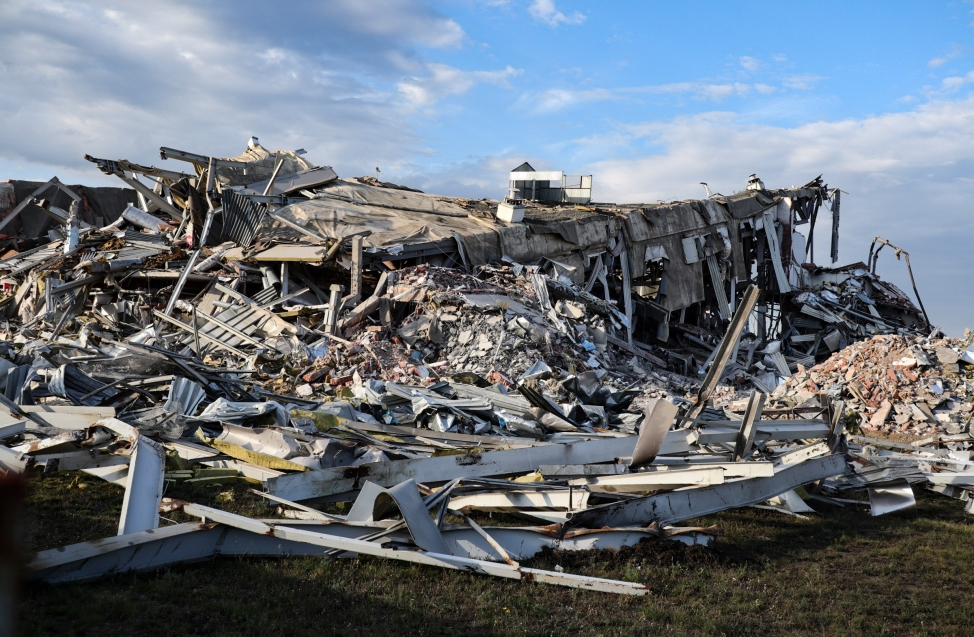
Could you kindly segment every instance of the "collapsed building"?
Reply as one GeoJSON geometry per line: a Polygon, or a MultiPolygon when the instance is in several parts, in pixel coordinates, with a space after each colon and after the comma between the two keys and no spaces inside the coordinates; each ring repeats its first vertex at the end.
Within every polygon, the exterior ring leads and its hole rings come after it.
{"type": "MultiPolygon", "coordinates": [[[[579,178],[588,189],[551,187],[564,173],[538,173],[527,163],[511,172],[511,188],[531,190],[514,204],[524,209],[522,221],[508,224],[496,218],[498,202],[432,195],[370,178],[341,179],[328,167],[318,167],[292,151],[269,152],[253,141],[244,154],[229,160],[162,148],[161,157],[190,164],[182,171],[91,158],[103,172],[118,176],[135,189],[145,213],[161,212],[183,226],[188,247],[206,224],[208,202],[214,214],[206,243],[212,247],[232,240],[236,251],[262,263],[260,283],[291,291],[310,264],[326,267],[345,286],[344,298],[355,295],[383,273],[418,264],[467,269],[492,263],[541,264],[542,270],[579,286],[593,296],[615,305],[626,316],[609,327],[612,336],[661,357],[673,370],[692,376],[701,370],[749,281],[765,291],[748,330],[759,342],[777,341],[789,371],[820,361],[855,340],[879,333],[924,333],[930,322],[906,294],[876,274],[875,260],[838,267],[840,192],[818,178],[799,188],[768,190],[755,178],[744,191],[728,196],[712,194],[703,200],[648,204],[591,204],[591,175],[579,178]],[[821,211],[827,208],[833,222],[828,267],[816,266],[812,236],[821,211]],[[291,262],[300,262],[299,274],[281,275],[291,262]],[[150,190],[139,181],[139,175],[155,182],[150,190]],[[327,254],[314,248],[328,245],[327,254]]],[[[85,203],[81,212],[87,222],[113,219],[85,203]]],[[[295,298],[308,305],[329,302],[320,289],[295,298]]],[[[47,204],[48,222],[64,221],[65,212],[52,213],[47,204]]],[[[769,390],[777,384],[765,374],[757,382],[769,390]]],[[[38,234],[33,226],[24,226],[24,235],[38,234]]]]}
{"type": "Polygon", "coordinates": [[[846,436],[854,411],[873,424],[904,415],[888,402],[897,390],[834,375],[848,344],[898,338],[897,358],[945,349],[963,363],[970,343],[936,340],[921,304],[876,274],[879,238],[865,263],[838,266],[840,192],[818,178],[800,187],[769,190],[755,176],[740,193],[670,203],[608,204],[591,201],[592,176],[573,178],[523,165],[512,171],[508,196],[499,201],[434,195],[369,177],[344,179],[296,151],[267,151],[253,138],[240,156],[225,159],[164,147],[165,168],[87,156],[100,170],[125,182],[126,189],[71,188],[58,181],[8,187],[0,227],[7,232],[0,267],[4,289],[0,399],[13,419],[0,429],[0,463],[5,471],[79,469],[127,488],[117,546],[83,543],[38,555],[28,566],[35,578],[70,581],[234,552],[227,533],[256,555],[362,553],[578,587],[643,595],[639,586],[521,568],[516,561],[547,547],[622,546],[652,535],[706,543],[708,531],[673,526],[683,520],[733,506],[762,505],[801,514],[808,507],[794,489],[813,482],[812,496],[833,504],[840,489],[867,488],[876,514],[911,505],[911,482],[948,486],[949,495],[968,500],[969,419],[965,382],[949,385],[958,400],[916,389],[927,444],[888,456],[875,451],[876,440],[846,436]],[[161,500],[166,481],[226,482],[250,479],[281,507],[283,519],[253,520],[198,505],[161,500]],[[479,511],[511,512],[544,526],[485,531],[468,514],[479,511]],[[814,226],[828,211],[833,219],[828,268],[815,265],[814,226]],[[178,509],[217,524],[167,526],[159,536],[159,511],[178,509]],[[354,502],[348,515],[326,514],[308,503],[354,502]],[[396,503],[402,521],[388,520],[389,498],[396,503]],[[845,405],[860,398],[860,412],[845,405]]]}

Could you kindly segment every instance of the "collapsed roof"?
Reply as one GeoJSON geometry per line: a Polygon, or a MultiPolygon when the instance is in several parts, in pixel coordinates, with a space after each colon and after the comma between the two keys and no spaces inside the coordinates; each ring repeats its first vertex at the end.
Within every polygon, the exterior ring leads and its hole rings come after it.
{"type": "Polygon", "coordinates": [[[833,217],[829,260],[838,261],[840,192],[817,178],[798,188],[769,189],[753,174],[746,189],[728,196],[708,193],[707,199],[648,204],[570,204],[525,201],[523,222],[511,223],[497,219],[498,201],[434,195],[368,178],[341,179],[329,166],[317,166],[303,157],[304,151],[267,151],[253,137],[244,152],[233,158],[219,158],[163,147],[159,156],[191,164],[189,172],[138,165],[126,160],[87,159],[134,187],[147,212],[160,211],[185,227],[189,243],[204,230],[209,245],[231,240],[249,254],[274,246],[264,261],[317,254],[316,262],[334,261],[348,269],[352,238],[361,237],[362,255],[355,266],[376,274],[414,264],[469,268],[490,263],[538,264],[619,308],[625,315],[624,341],[683,348],[675,363],[687,374],[706,362],[714,338],[719,335],[749,281],[765,292],[750,330],[760,341],[781,340],[788,367],[819,361],[848,342],[878,333],[919,333],[929,330],[929,320],[906,293],[878,277],[871,252],[870,263],[828,267],[814,265],[813,230],[823,209],[833,217]],[[327,253],[307,252],[314,245],[329,246],[327,253]],[[151,189],[138,180],[141,174],[154,182],[151,189]],[[709,345],[694,349],[701,336],[709,345]]]}

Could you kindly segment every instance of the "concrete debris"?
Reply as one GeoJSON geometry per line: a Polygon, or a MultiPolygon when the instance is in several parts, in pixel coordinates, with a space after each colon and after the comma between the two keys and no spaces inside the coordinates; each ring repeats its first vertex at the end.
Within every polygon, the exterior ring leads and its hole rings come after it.
{"type": "Polygon", "coordinates": [[[968,433],[974,409],[974,366],[960,359],[974,341],[974,335],[963,339],[878,335],[837,352],[820,364],[801,370],[776,389],[774,396],[781,404],[793,406],[816,402],[824,395],[845,401],[846,418],[855,420],[864,433],[920,437],[968,433]]]}
{"type": "Polygon", "coordinates": [[[88,189],[51,182],[5,188],[0,341],[0,399],[10,416],[0,426],[0,472],[81,470],[126,487],[119,537],[42,552],[28,565],[32,577],[52,582],[83,580],[221,555],[246,545],[248,555],[371,555],[503,577],[633,595],[647,594],[645,586],[519,566],[544,548],[622,547],[650,537],[709,544],[714,530],[674,525],[705,513],[743,506],[770,507],[793,516],[813,512],[802,497],[834,503],[840,491],[868,489],[875,514],[908,508],[916,483],[965,500],[974,486],[970,457],[972,339],[939,338],[908,296],[875,275],[877,249],[866,264],[820,268],[796,227],[813,224],[824,203],[838,216],[840,191],[816,179],[800,188],[767,190],[756,176],[740,194],[669,204],[592,204],[591,177],[554,194],[537,191],[545,173],[519,168],[508,198],[519,212],[497,220],[498,202],[440,197],[368,178],[344,179],[290,151],[267,151],[253,138],[244,154],[224,159],[162,147],[160,157],[193,165],[187,172],[88,157],[104,173],[120,177],[131,189],[88,189]],[[190,503],[161,499],[166,481],[221,485],[246,481],[279,506],[281,518],[257,520],[190,503]],[[537,526],[485,527],[470,515],[496,511],[514,514],[537,526]],[[206,522],[160,525],[159,513],[178,509],[206,522]],[[353,502],[347,517],[316,509],[321,502],[353,502]],[[909,443],[860,437],[860,433],[913,434],[909,443]]]}

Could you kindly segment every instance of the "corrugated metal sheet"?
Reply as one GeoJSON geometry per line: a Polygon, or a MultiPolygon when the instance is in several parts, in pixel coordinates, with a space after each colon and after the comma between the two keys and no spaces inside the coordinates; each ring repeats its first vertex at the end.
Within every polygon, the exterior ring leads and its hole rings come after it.
{"type": "Polygon", "coordinates": [[[124,239],[127,245],[137,245],[147,247],[156,248],[160,250],[167,250],[169,247],[165,237],[161,234],[152,234],[127,230],[124,235],[124,239]]]}
{"type": "Polygon", "coordinates": [[[222,241],[232,240],[244,247],[250,247],[267,210],[267,204],[256,203],[247,197],[227,188],[222,194],[223,216],[222,241]]]}
{"type": "Polygon", "coordinates": [[[258,305],[264,305],[280,297],[277,291],[274,287],[267,287],[254,294],[250,297],[252,301],[258,305]]]}
{"type": "Polygon", "coordinates": [[[113,253],[117,256],[113,258],[124,260],[146,258],[162,253],[164,249],[148,247],[137,245],[127,245],[113,253]]]}
{"type": "Polygon", "coordinates": [[[29,250],[4,260],[0,261],[0,271],[9,271],[9,275],[15,275],[32,268],[37,264],[49,258],[56,256],[61,250],[62,242],[59,241],[29,250]]]}
{"type": "Polygon", "coordinates": [[[175,377],[172,382],[169,395],[163,407],[166,411],[178,413],[185,415],[193,415],[200,403],[205,397],[205,392],[201,385],[191,380],[181,377],[175,377]]]}
{"type": "MultiPolygon", "coordinates": [[[[263,328],[274,329],[267,325],[276,317],[269,312],[257,307],[246,305],[235,305],[211,316],[231,329],[221,326],[201,315],[199,317],[199,333],[210,337],[235,348],[251,348],[255,346],[252,340],[262,341],[265,337],[263,328]],[[253,340],[245,339],[233,332],[241,333],[253,340]]],[[[193,335],[188,335],[187,342],[193,339],[193,335]]]]}

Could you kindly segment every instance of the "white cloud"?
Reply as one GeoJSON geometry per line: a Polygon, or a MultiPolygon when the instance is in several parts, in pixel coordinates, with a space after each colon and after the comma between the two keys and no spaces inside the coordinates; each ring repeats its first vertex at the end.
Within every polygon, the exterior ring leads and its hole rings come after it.
{"type": "MultiPolygon", "coordinates": [[[[160,161],[152,149],[165,145],[221,155],[237,154],[252,133],[272,147],[306,147],[312,160],[342,168],[387,163],[415,151],[418,143],[398,86],[404,75],[430,68],[421,51],[426,48],[450,48],[462,45],[465,35],[457,23],[433,11],[422,0],[378,0],[365,4],[349,0],[324,3],[298,0],[289,12],[258,2],[188,4],[179,0],[136,3],[114,0],[98,2],[0,2],[0,86],[0,165],[22,167],[34,177],[48,179],[52,173],[90,174],[90,184],[103,179],[83,158],[84,153],[151,163],[160,161]]],[[[506,70],[455,78],[455,88],[429,88],[417,98],[431,104],[435,96],[466,89],[471,81],[502,81],[506,70]]],[[[440,68],[430,74],[445,82],[440,68]]]]}
{"type": "Polygon", "coordinates": [[[826,78],[822,76],[807,74],[802,75],[794,75],[786,77],[782,82],[785,87],[797,90],[810,90],[814,89],[816,84],[826,78]]]}
{"type": "Polygon", "coordinates": [[[958,45],[954,45],[950,52],[940,57],[932,59],[927,63],[928,67],[933,68],[938,68],[944,65],[948,61],[963,55],[963,49],[958,45]]]}
{"type": "MultiPolygon", "coordinates": [[[[257,39],[276,36],[293,48],[311,48],[338,54],[342,57],[358,57],[361,52],[369,53],[368,57],[380,59],[390,50],[401,49],[404,45],[443,49],[457,48],[467,42],[467,35],[456,21],[435,11],[428,0],[330,0],[291,0],[284,9],[276,5],[249,0],[214,0],[207,3],[195,3],[194,11],[219,21],[222,32],[218,37],[223,38],[228,30],[235,35],[257,39]]],[[[182,0],[162,0],[163,5],[170,3],[187,4],[182,0]]]]}
{"type": "Polygon", "coordinates": [[[944,78],[941,83],[941,89],[945,92],[954,92],[958,90],[966,84],[974,82],[974,71],[972,71],[963,76],[952,76],[944,78]]]}
{"type": "MultiPolygon", "coordinates": [[[[968,247],[974,230],[970,207],[974,194],[974,96],[959,100],[929,103],[907,112],[831,122],[821,121],[794,127],[746,125],[734,113],[711,113],[626,127],[607,136],[601,154],[620,153],[620,145],[638,143],[659,149],[659,153],[594,162],[583,170],[594,174],[595,195],[599,201],[640,202],[700,197],[700,180],[726,195],[743,188],[749,173],[757,173],[770,188],[800,185],[822,173],[830,185],[850,193],[843,196],[840,253],[842,263],[864,259],[871,239],[878,234],[909,251],[920,290],[932,320],[957,335],[966,326],[974,327],[974,252],[968,247]]],[[[879,273],[909,291],[904,265],[891,258],[880,262],[879,273]]],[[[817,261],[827,261],[828,239],[824,233],[817,241],[817,261]]],[[[819,231],[827,233],[829,224],[827,211],[819,231]]],[[[590,149],[599,139],[578,140],[590,149]]],[[[638,150],[631,146],[625,153],[632,154],[638,150]]]]}
{"type": "Polygon", "coordinates": [[[517,106],[535,113],[552,113],[578,104],[623,99],[617,91],[606,89],[574,90],[560,89],[550,89],[550,90],[534,93],[526,93],[517,100],[517,106]]]}
{"type": "MultiPolygon", "coordinates": [[[[609,173],[633,171],[667,177],[653,180],[661,184],[684,184],[683,190],[694,190],[701,177],[719,183],[715,175],[697,173],[716,172],[728,179],[727,188],[744,186],[746,175],[760,169],[766,183],[791,184],[826,169],[850,175],[867,175],[882,185],[891,185],[903,179],[926,181],[922,176],[929,167],[949,167],[953,171],[961,162],[974,161],[974,97],[963,100],[932,103],[908,112],[832,122],[815,122],[791,128],[742,124],[735,113],[713,112],[661,122],[651,122],[625,127],[629,136],[667,150],[664,154],[647,156],[635,161],[605,161],[609,173]]],[[[616,196],[626,199],[643,197],[658,198],[662,191],[647,190],[643,183],[622,178],[612,189],[616,196]]]]}
{"type": "Polygon", "coordinates": [[[463,94],[479,83],[489,83],[505,88],[511,88],[508,79],[518,75],[522,72],[509,66],[504,69],[492,71],[464,71],[444,64],[432,63],[427,68],[429,74],[423,77],[412,77],[399,83],[398,90],[407,104],[416,107],[426,107],[434,104],[445,96],[463,94]]]}
{"type": "MultiPolygon", "coordinates": [[[[684,92],[696,95],[698,97],[712,100],[718,102],[730,96],[741,96],[749,94],[751,90],[751,86],[745,83],[735,82],[737,83],[710,84],[702,83],[682,83],[671,85],[665,85],[661,86],[659,92],[666,93],[680,93],[684,92]]],[[[646,92],[657,92],[652,90],[646,92]]]]}
{"type": "Polygon", "coordinates": [[[471,198],[485,198],[497,199],[506,195],[510,170],[527,161],[542,170],[546,164],[543,159],[512,151],[494,155],[471,158],[445,165],[423,166],[414,165],[402,167],[399,172],[403,177],[404,182],[428,192],[471,198]]]}
{"type": "Polygon", "coordinates": [[[560,24],[581,24],[586,20],[586,16],[577,11],[567,16],[557,8],[553,0],[533,0],[528,10],[530,15],[536,20],[547,24],[550,26],[557,26],[560,24]]]}
{"type": "Polygon", "coordinates": [[[739,60],[742,67],[749,72],[753,72],[757,71],[761,67],[761,63],[756,59],[752,57],[748,56],[742,56],[739,60]]]}
{"type": "Polygon", "coordinates": [[[687,95],[695,99],[706,100],[719,103],[731,97],[740,97],[750,95],[753,90],[764,95],[775,91],[774,87],[764,84],[689,82],[679,82],[666,84],[611,89],[601,88],[577,90],[571,89],[550,89],[545,91],[524,93],[518,100],[516,105],[520,108],[537,113],[549,113],[585,103],[634,99],[641,95],[687,95]]]}
{"type": "Polygon", "coordinates": [[[354,25],[355,30],[385,38],[406,38],[415,43],[435,48],[451,48],[461,45],[465,37],[464,31],[454,20],[430,13],[424,6],[412,0],[370,0],[366,3],[359,0],[329,0],[325,5],[333,16],[350,25],[354,25]]]}

